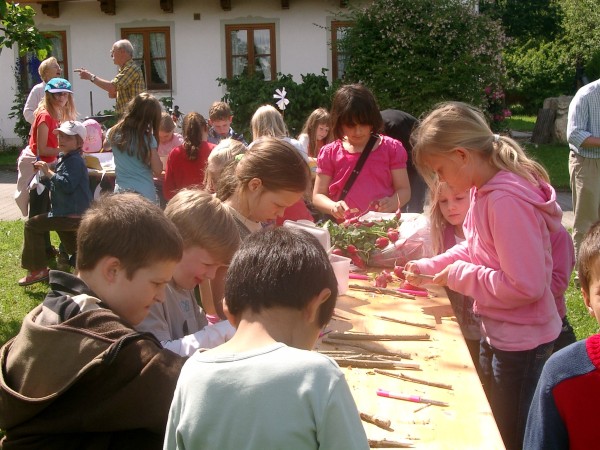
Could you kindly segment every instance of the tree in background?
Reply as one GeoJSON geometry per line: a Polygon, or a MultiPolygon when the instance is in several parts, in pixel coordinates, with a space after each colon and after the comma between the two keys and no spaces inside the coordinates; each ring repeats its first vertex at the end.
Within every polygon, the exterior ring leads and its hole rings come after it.
{"type": "Polygon", "coordinates": [[[600,51],[599,47],[600,37],[600,29],[598,25],[600,22],[600,9],[597,0],[560,0],[560,4],[563,12],[563,26],[566,39],[569,43],[570,50],[574,56],[579,69],[585,66],[585,74],[587,75],[588,81],[592,81],[600,77],[600,51]]]}
{"type": "Polygon", "coordinates": [[[12,49],[13,45],[18,45],[19,52],[20,56],[30,52],[36,53],[40,60],[45,59],[50,48],[50,41],[43,36],[37,29],[34,22],[35,11],[29,6],[21,6],[17,3],[8,3],[4,0],[0,0],[0,29],[3,33],[0,37],[0,54],[4,47],[12,49]]]}
{"type": "Polygon", "coordinates": [[[362,82],[374,91],[381,109],[392,108],[404,110],[417,117],[439,102],[446,100],[460,100],[485,108],[487,103],[484,92],[487,86],[495,90],[503,86],[505,71],[501,56],[505,38],[499,23],[484,15],[479,14],[462,0],[377,0],[363,8],[351,10],[348,18],[354,25],[349,29],[340,44],[342,52],[348,55],[343,82],[362,82]]]}
{"type": "MultiPolygon", "coordinates": [[[[18,45],[19,55],[23,56],[27,53],[35,53],[39,60],[45,59],[51,47],[50,41],[41,34],[36,27],[34,21],[35,11],[29,6],[22,7],[17,3],[6,3],[5,0],[0,0],[0,36],[0,54],[5,47],[11,49],[14,45],[18,45]]],[[[8,117],[16,120],[14,130],[24,143],[29,133],[30,126],[23,117],[22,112],[28,93],[25,86],[25,82],[21,78],[18,59],[15,64],[15,73],[16,89],[12,107],[8,117]]]]}

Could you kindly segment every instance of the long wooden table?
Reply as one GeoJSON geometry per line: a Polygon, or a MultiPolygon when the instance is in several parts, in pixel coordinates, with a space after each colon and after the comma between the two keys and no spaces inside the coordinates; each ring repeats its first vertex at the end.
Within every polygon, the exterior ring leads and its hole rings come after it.
{"type": "MultiPolygon", "coordinates": [[[[383,369],[386,371],[436,383],[451,385],[451,390],[403,380],[377,373],[371,368],[342,367],[360,412],[391,421],[392,432],[363,421],[369,440],[390,440],[404,442],[420,449],[450,449],[455,450],[478,449],[505,449],[489,405],[446,294],[443,288],[428,286],[431,296],[406,299],[360,291],[352,289],[338,299],[335,315],[328,328],[333,331],[318,341],[318,351],[354,350],[368,357],[374,353],[352,347],[353,343],[400,353],[408,353],[411,359],[401,359],[401,363],[418,365],[418,369],[383,369]],[[343,340],[349,345],[325,343],[336,331],[389,335],[411,335],[428,334],[431,339],[418,341],[357,341],[343,340]],[[444,402],[449,406],[437,406],[376,396],[378,389],[444,402]],[[406,321],[432,325],[434,330],[384,320],[376,316],[385,316],[406,321]]],[[[366,281],[359,284],[373,285],[366,281]]]]}

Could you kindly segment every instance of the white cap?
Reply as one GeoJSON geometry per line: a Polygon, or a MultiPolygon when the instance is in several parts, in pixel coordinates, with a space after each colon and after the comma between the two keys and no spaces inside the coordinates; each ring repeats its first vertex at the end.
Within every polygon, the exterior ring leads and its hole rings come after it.
{"type": "Polygon", "coordinates": [[[78,135],[85,141],[87,135],[87,131],[85,127],[81,122],[77,121],[66,121],[61,124],[59,128],[52,131],[56,135],[59,131],[65,134],[73,136],[74,135],[78,135]]]}

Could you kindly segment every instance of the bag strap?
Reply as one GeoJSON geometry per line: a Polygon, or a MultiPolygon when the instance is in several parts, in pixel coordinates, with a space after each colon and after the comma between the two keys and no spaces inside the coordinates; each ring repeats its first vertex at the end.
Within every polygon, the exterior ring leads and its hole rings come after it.
{"type": "Polygon", "coordinates": [[[361,154],[360,157],[346,182],[339,198],[338,201],[344,200],[359,174],[363,167],[367,159],[379,137],[379,134],[372,134],[361,154]]]}

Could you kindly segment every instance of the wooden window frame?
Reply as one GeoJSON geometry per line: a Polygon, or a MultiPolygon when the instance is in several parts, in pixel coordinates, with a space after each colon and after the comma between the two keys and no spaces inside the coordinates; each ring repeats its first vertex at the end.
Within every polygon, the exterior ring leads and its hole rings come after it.
{"type": "Polygon", "coordinates": [[[170,37],[171,31],[170,27],[136,27],[132,28],[121,28],[121,39],[128,39],[129,34],[141,34],[143,37],[142,62],[144,71],[146,87],[150,91],[170,91],[173,85],[172,76],[172,67],[171,48],[170,37]],[[150,33],[164,33],[165,35],[167,79],[167,83],[152,83],[150,74],[152,69],[151,65],[150,50],[150,33]]]}
{"type": "MultiPolygon", "coordinates": [[[[47,38],[52,37],[58,37],[61,42],[63,57],[61,60],[57,60],[62,70],[61,77],[69,80],[69,74],[68,53],[67,44],[67,34],[66,30],[59,30],[55,31],[41,31],[40,33],[47,38]]],[[[26,80],[27,86],[25,86],[28,93],[36,84],[42,81],[37,72],[33,75],[31,86],[29,86],[29,80],[27,68],[27,55],[19,57],[21,79],[26,80]]],[[[50,51],[47,57],[55,56],[50,51]]]]}
{"type": "Polygon", "coordinates": [[[350,21],[331,21],[331,39],[332,61],[331,66],[332,80],[337,80],[341,79],[339,72],[338,62],[340,54],[338,51],[337,33],[340,27],[341,28],[353,27],[354,23],[350,21]]]}
{"type": "Polygon", "coordinates": [[[226,57],[226,75],[228,79],[233,78],[233,71],[231,35],[232,31],[246,30],[248,33],[248,68],[253,70],[250,75],[254,75],[254,62],[255,58],[253,41],[255,30],[268,30],[270,37],[271,80],[276,80],[277,76],[277,48],[275,28],[275,23],[261,23],[257,24],[235,24],[225,25],[226,57]]]}

